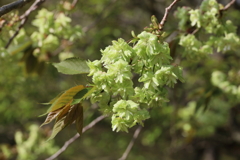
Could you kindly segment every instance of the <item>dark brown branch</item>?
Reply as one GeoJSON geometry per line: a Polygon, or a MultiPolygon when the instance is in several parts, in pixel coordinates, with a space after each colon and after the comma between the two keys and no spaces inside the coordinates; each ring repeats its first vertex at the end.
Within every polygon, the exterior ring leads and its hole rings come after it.
{"type": "Polygon", "coordinates": [[[23,6],[29,2],[33,0],[19,0],[14,2],[13,2],[9,4],[5,5],[1,7],[0,8],[0,17],[15,9],[17,9],[23,6]]]}
{"type": "Polygon", "coordinates": [[[135,131],[133,137],[128,146],[123,154],[121,158],[117,159],[120,160],[125,160],[129,154],[134,144],[134,143],[138,136],[142,128],[142,126],[139,126],[135,131]]]}
{"type": "Polygon", "coordinates": [[[179,1],[181,0],[175,0],[166,8],[165,9],[165,13],[160,23],[159,22],[159,27],[162,31],[165,22],[166,22],[168,15],[169,12],[175,4],[179,1]]]}
{"type": "Polygon", "coordinates": [[[26,17],[25,19],[21,19],[23,20],[21,21],[19,26],[18,27],[18,28],[13,35],[9,40],[5,47],[7,49],[13,40],[18,34],[20,30],[24,25],[27,19],[26,17]]]}
{"type": "Polygon", "coordinates": [[[18,34],[20,30],[24,25],[26,23],[27,19],[31,12],[37,9],[45,0],[36,0],[30,7],[28,10],[26,10],[24,14],[20,16],[19,20],[20,19],[21,20],[20,25],[19,25],[17,30],[16,30],[14,34],[9,40],[5,47],[7,49],[13,40],[18,34]]]}
{"type": "MultiPolygon", "coordinates": [[[[69,145],[75,141],[76,139],[80,137],[80,136],[77,132],[77,134],[67,141],[66,141],[62,147],[54,154],[50,157],[44,160],[53,160],[58,157],[61,153],[65,151],[69,145]]],[[[94,120],[89,124],[83,128],[82,133],[83,133],[90,129],[95,125],[106,117],[107,116],[102,115],[100,116],[94,120]]]]}
{"type": "Polygon", "coordinates": [[[237,0],[233,0],[231,1],[222,9],[220,10],[223,11],[224,11],[231,7],[235,2],[237,0]]]}

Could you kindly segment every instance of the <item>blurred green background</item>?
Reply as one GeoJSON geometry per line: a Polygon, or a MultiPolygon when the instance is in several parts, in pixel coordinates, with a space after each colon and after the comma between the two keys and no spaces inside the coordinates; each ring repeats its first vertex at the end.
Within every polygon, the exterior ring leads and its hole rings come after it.
{"type": "MultiPolygon", "coordinates": [[[[227,79],[236,86],[240,86],[240,54],[236,52],[230,52],[226,54],[215,54],[207,59],[195,61],[186,61],[180,62],[184,69],[185,83],[178,83],[174,89],[169,89],[169,97],[170,101],[167,106],[157,107],[151,110],[151,119],[147,120],[127,159],[148,160],[155,160],[159,159],[166,160],[240,160],[240,101],[238,97],[222,91],[211,84],[211,75],[214,70],[220,70],[227,75],[227,79]],[[199,108],[196,113],[195,108],[199,108]]],[[[39,104],[49,101],[62,91],[79,84],[88,84],[91,80],[86,75],[74,76],[68,76],[61,74],[49,63],[45,64],[40,75],[29,75],[24,68],[23,53],[11,55],[0,56],[0,130],[0,159],[41,160],[46,158],[55,153],[64,143],[76,133],[74,126],[68,127],[58,134],[54,140],[46,142],[51,132],[52,124],[39,128],[45,117],[37,117],[47,111],[47,106],[39,104]]],[[[100,50],[111,44],[111,41],[121,37],[127,41],[131,39],[131,31],[134,30],[136,34],[140,33],[150,22],[151,15],[155,15],[160,21],[166,8],[172,1],[168,0],[92,0],[86,1],[78,0],[76,7],[69,15],[72,19],[72,24],[81,26],[84,33],[82,37],[71,46],[71,50],[74,55],[87,60],[95,60],[101,57],[100,50]]],[[[78,139],[61,155],[56,159],[63,160],[113,160],[121,157],[131,139],[136,127],[131,128],[129,133],[116,133],[111,130],[110,118],[107,118],[85,133],[78,139]]],[[[224,19],[231,19],[238,29],[239,36],[240,16],[240,5],[237,3],[224,13],[224,19]]],[[[84,125],[88,124],[100,114],[95,106],[86,101],[84,102],[85,110],[85,116],[84,125]]],[[[51,11],[57,10],[64,3],[73,1],[46,1],[40,8],[46,8],[51,11]]],[[[177,29],[177,20],[171,12],[164,28],[168,33],[177,29]]],[[[170,43],[173,59],[181,59],[182,48],[176,46],[177,40],[170,43]]],[[[31,15],[24,27],[28,35],[37,29],[31,23],[38,11],[34,11],[31,15]]],[[[197,0],[179,1],[178,6],[189,6],[195,8],[199,6],[201,1],[197,0]]],[[[59,62],[58,56],[52,56],[49,62],[59,62]]],[[[8,0],[0,0],[0,6],[11,2],[8,0]]],[[[19,10],[21,14],[28,8],[30,3],[19,10]]],[[[228,0],[220,0],[221,4],[228,4],[228,0]]],[[[1,37],[6,33],[0,32],[1,37]]],[[[176,5],[172,10],[176,10],[176,5]]]]}

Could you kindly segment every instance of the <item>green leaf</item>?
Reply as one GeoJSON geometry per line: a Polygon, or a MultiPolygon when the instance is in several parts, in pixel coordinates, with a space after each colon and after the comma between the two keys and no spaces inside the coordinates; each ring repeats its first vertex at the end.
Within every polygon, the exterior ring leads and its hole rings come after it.
{"type": "Polygon", "coordinates": [[[86,88],[82,90],[76,94],[73,98],[74,99],[81,99],[89,90],[89,88],[86,88]]]}
{"type": "Polygon", "coordinates": [[[84,74],[89,73],[89,68],[85,60],[82,60],[76,57],[72,57],[72,58],[65,59],[65,60],[59,63],[53,63],[54,67],[58,68],[57,69],[59,73],[60,72],[64,74],[74,75],[75,74],[84,74]]]}
{"type": "Polygon", "coordinates": [[[96,91],[97,87],[95,86],[90,86],[92,87],[82,98],[82,99],[86,99],[90,97],[92,93],[94,93],[96,91]]]}
{"type": "Polygon", "coordinates": [[[88,97],[89,95],[95,91],[95,87],[91,88],[90,87],[86,88],[77,93],[73,98],[73,100],[71,104],[72,105],[79,103],[84,99],[88,97]]]}
{"type": "Polygon", "coordinates": [[[22,44],[15,45],[11,45],[8,49],[9,54],[12,55],[16,54],[17,53],[22,52],[27,49],[32,45],[32,41],[28,40],[21,43],[22,44]]]}

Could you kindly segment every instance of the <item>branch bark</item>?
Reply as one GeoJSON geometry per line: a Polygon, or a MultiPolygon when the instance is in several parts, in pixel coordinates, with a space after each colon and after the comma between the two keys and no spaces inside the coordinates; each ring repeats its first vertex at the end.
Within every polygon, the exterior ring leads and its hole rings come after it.
{"type": "Polygon", "coordinates": [[[133,137],[128,146],[123,154],[121,158],[117,159],[120,160],[126,160],[126,159],[130,152],[135,142],[135,141],[137,138],[142,128],[142,126],[139,126],[135,131],[133,137]]]}
{"type": "MultiPolygon", "coordinates": [[[[28,10],[26,10],[24,14],[19,17],[21,18],[19,18],[21,21],[19,26],[18,27],[18,28],[13,35],[9,40],[5,47],[7,49],[13,40],[18,34],[20,30],[25,24],[27,20],[27,19],[31,12],[35,10],[44,2],[46,1],[44,0],[36,0],[30,7],[28,10]]],[[[30,0],[26,0],[24,1],[28,1],[30,0]]]]}
{"type": "Polygon", "coordinates": [[[32,1],[33,0],[20,0],[13,2],[9,4],[5,5],[1,7],[0,8],[0,17],[10,12],[15,9],[17,9],[32,1]]]}
{"type": "Polygon", "coordinates": [[[71,5],[72,9],[75,7],[78,2],[78,0],[73,0],[73,1],[71,5]]]}
{"type": "Polygon", "coordinates": [[[237,0],[233,0],[231,1],[222,9],[220,10],[223,11],[224,11],[231,7],[235,2],[237,0]]]}
{"type": "Polygon", "coordinates": [[[175,4],[179,1],[181,0],[175,0],[166,8],[165,9],[165,13],[160,23],[159,24],[159,28],[162,30],[165,23],[167,19],[169,11],[170,11],[175,4]]]}
{"type": "MultiPolygon", "coordinates": [[[[54,154],[50,157],[44,160],[53,160],[58,157],[61,153],[65,151],[69,145],[75,141],[76,139],[80,137],[80,136],[77,132],[77,134],[67,141],[66,141],[62,147],[54,154]]],[[[95,125],[106,117],[107,116],[102,115],[100,116],[94,120],[89,124],[83,128],[82,133],[83,133],[90,129],[95,125]]]]}

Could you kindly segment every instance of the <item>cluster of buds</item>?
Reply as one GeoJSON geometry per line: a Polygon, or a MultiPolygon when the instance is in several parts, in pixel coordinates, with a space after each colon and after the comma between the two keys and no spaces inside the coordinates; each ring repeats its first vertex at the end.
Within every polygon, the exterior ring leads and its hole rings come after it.
{"type": "Polygon", "coordinates": [[[161,25],[158,21],[156,17],[157,16],[152,15],[151,18],[151,22],[149,26],[150,27],[145,27],[144,30],[158,36],[159,37],[161,37],[164,32],[160,31],[162,30],[162,26],[161,25]]]}

